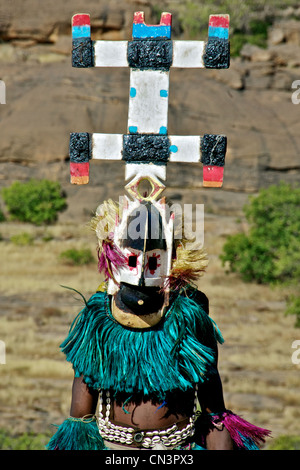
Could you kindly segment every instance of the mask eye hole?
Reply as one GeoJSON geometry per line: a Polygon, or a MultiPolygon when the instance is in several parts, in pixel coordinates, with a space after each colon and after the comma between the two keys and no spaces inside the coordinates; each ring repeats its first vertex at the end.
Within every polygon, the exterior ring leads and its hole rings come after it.
{"type": "Polygon", "coordinates": [[[153,256],[149,257],[148,263],[148,267],[150,272],[153,271],[155,271],[157,268],[157,258],[153,256]]]}
{"type": "Polygon", "coordinates": [[[130,255],[128,258],[128,266],[134,268],[138,267],[137,266],[137,256],[135,255],[130,255]]]}

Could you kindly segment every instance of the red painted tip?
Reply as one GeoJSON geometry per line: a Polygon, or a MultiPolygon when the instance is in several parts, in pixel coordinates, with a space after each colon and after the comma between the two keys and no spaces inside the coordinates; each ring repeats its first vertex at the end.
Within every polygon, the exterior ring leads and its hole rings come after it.
{"type": "Polygon", "coordinates": [[[73,16],[72,21],[72,25],[75,26],[85,26],[90,25],[90,15],[88,14],[77,14],[73,16]]]}
{"type": "MultiPolygon", "coordinates": [[[[159,25],[162,26],[171,26],[172,20],[172,16],[171,14],[167,12],[163,12],[161,15],[161,17],[159,25]]],[[[145,22],[145,17],[144,12],[140,11],[134,13],[133,22],[135,24],[144,24],[145,22]]],[[[149,26],[159,26],[157,25],[146,25],[149,26]]]]}
{"type": "Polygon", "coordinates": [[[209,26],[216,27],[220,27],[229,28],[229,15],[211,15],[209,19],[209,26]]]}
{"type": "Polygon", "coordinates": [[[133,23],[136,24],[144,23],[144,12],[140,11],[139,12],[135,12],[134,14],[133,23]]]}
{"type": "Polygon", "coordinates": [[[75,177],[88,176],[89,174],[89,162],[78,163],[74,162],[70,162],[70,173],[71,177],[75,177]]]}
{"type": "Polygon", "coordinates": [[[172,14],[165,12],[164,11],[161,15],[160,25],[171,26],[172,22],[172,14]]]}
{"type": "Polygon", "coordinates": [[[223,179],[224,167],[216,166],[203,166],[203,182],[206,183],[216,183],[216,185],[223,182],[223,179]]]}

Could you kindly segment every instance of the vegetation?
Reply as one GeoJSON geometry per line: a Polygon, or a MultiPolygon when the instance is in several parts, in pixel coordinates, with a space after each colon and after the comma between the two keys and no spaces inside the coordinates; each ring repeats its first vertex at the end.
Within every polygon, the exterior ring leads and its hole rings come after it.
{"type": "Polygon", "coordinates": [[[280,436],[273,441],[268,448],[268,450],[300,450],[300,437],[298,436],[290,436],[282,435],[284,436],[280,436]]]}
{"type": "Polygon", "coordinates": [[[237,28],[232,37],[230,41],[231,45],[230,49],[231,51],[231,56],[238,56],[243,46],[247,43],[263,48],[267,48],[268,28],[271,24],[269,21],[257,20],[252,19],[249,23],[246,33],[243,29],[237,28]]]}
{"type": "Polygon", "coordinates": [[[38,180],[32,179],[28,182],[23,183],[16,181],[9,187],[2,189],[2,196],[10,215],[11,219],[23,222],[28,222],[37,225],[50,224],[56,221],[58,212],[62,210],[66,207],[66,200],[59,183],[47,180],[38,180]]]}
{"type": "MultiPolygon", "coordinates": [[[[259,283],[285,287],[298,286],[300,278],[300,188],[294,188],[283,182],[280,185],[261,190],[258,196],[251,198],[249,204],[244,207],[244,211],[249,227],[248,233],[239,233],[229,236],[223,247],[221,258],[223,265],[228,265],[229,271],[239,273],[244,281],[249,282],[253,281],[259,283]]],[[[300,326],[300,297],[292,296],[289,300],[286,313],[297,315],[296,326],[300,326]]]]}
{"type": "Polygon", "coordinates": [[[20,246],[32,245],[34,241],[34,237],[29,233],[25,232],[24,232],[11,236],[11,238],[10,239],[13,244],[20,246]]]}
{"type": "Polygon", "coordinates": [[[67,264],[70,264],[75,266],[79,266],[87,264],[93,263],[95,260],[89,248],[82,248],[80,249],[72,248],[62,252],[59,257],[61,261],[62,261],[67,264]]]}
{"type": "MultiPolygon", "coordinates": [[[[213,14],[226,13],[230,14],[230,34],[231,56],[237,56],[245,43],[249,43],[262,47],[266,47],[267,43],[267,34],[268,28],[274,20],[277,10],[291,6],[297,6],[297,2],[293,0],[287,0],[283,3],[278,0],[250,0],[246,1],[240,0],[207,0],[199,1],[183,0],[180,4],[170,1],[168,4],[168,11],[173,11],[174,23],[174,33],[182,35],[187,39],[202,39],[206,37],[207,33],[207,27],[209,15],[213,14]]],[[[163,8],[162,5],[156,4],[152,8],[158,23],[163,8]]]]}
{"type": "Polygon", "coordinates": [[[0,450],[44,450],[45,446],[48,442],[51,436],[44,434],[35,434],[31,432],[20,434],[22,435],[15,436],[9,433],[9,431],[0,428],[0,450]]]}
{"type": "Polygon", "coordinates": [[[1,208],[0,209],[0,222],[4,222],[6,219],[4,214],[1,208]]]}

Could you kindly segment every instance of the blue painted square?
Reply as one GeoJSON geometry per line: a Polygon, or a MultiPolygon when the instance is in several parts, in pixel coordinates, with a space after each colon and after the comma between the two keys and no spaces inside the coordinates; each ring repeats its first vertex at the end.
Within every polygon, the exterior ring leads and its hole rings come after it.
{"type": "Polygon", "coordinates": [[[89,25],[85,25],[83,26],[73,26],[72,29],[72,37],[75,38],[90,37],[91,33],[91,30],[89,25]]]}
{"type": "Polygon", "coordinates": [[[208,32],[208,36],[211,37],[216,37],[220,39],[229,39],[229,30],[228,28],[218,27],[209,26],[208,32]]]}
{"type": "Polygon", "coordinates": [[[170,39],[171,37],[171,26],[160,25],[156,26],[149,26],[142,23],[135,24],[134,22],[132,32],[132,37],[135,38],[161,38],[170,39]]]}

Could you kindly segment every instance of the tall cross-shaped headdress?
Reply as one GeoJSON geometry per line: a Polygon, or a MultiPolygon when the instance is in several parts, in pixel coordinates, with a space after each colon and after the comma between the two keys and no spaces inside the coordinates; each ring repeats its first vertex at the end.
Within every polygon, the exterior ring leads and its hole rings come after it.
{"type": "MultiPolygon", "coordinates": [[[[205,134],[201,136],[168,136],[168,115],[169,73],[171,67],[188,68],[229,68],[229,15],[210,15],[207,41],[171,41],[171,13],[162,13],[159,25],[145,25],[144,12],[135,12],[133,22],[132,41],[115,41],[91,40],[90,16],[86,14],[76,14],[72,20],[72,34],[73,38],[72,63],[73,67],[130,67],[130,79],[128,125],[128,134],[72,133],[70,137],[70,160],[71,184],[86,184],[89,180],[89,163],[91,159],[124,160],[125,167],[126,190],[133,199],[133,205],[150,202],[156,206],[158,197],[166,186],[162,183],[166,178],[166,167],[168,162],[203,162],[203,186],[220,187],[223,181],[223,173],[227,141],[226,136],[222,135],[205,134]],[[147,195],[142,195],[139,188],[143,180],[150,182],[151,190],[147,195]]],[[[165,271],[170,271],[172,244],[172,222],[165,225],[167,235],[169,254],[165,271]]]]}
{"type": "Polygon", "coordinates": [[[136,191],[136,182],[141,178],[147,177],[153,184],[152,198],[157,197],[163,187],[157,180],[165,180],[167,162],[203,162],[203,186],[222,186],[223,172],[226,149],[226,136],[207,134],[201,136],[169,136],[167,132],[169,83],[169,72],[171,67],[188,68],[229,68],[229,15],[210,15],[207,41],[171,41],[171,13],[162,13],[160,24],[156,26],[145,24],[143,11],[134,13],[132,41],[91,41],[90,15],[78,14],[73,17],[72,26],[73,43],[72,60],[73,67],[130,67],[130,82],[128,122],[128,134],[72,133],[70,140],[71,183],[84,184],[88,182],[90,159],[101,159],[122,160],[126,162],[126,172],[125,179],[134,178],[126,187],[130,194],[139,197],[136,191]]]}

